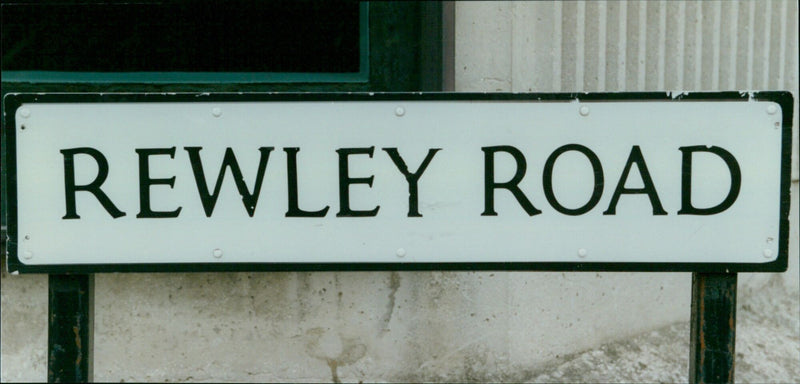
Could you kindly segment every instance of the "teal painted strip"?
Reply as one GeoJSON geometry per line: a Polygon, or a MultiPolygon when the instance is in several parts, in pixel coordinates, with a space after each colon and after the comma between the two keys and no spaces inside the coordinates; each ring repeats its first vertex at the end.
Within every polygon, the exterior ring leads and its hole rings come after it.
{"type": "Polygon", "coordinates": [[[360,33],[359,49],[360,53],[359,74],[365,77],[365,81],[369,81],[369,65],[370,61],[369,38],[369,2],[361,2],[359,11],[360,33]]]}
{"type": "Polygon", "coordinates": [[[360,53],[359,72],[355,73],[311,73],[277,72],[75,72],[53,71],[2,71],[2,82],[62,83],[84,83],[88,82],[97,83],[365,83],[369,81],[369,26],[368,3],[361,3],[359,16],[360,30],[359,49],[360,53]]]}
{"type": "Polygon", "coordinates": [[[368,82],[368,73],[282,73],[264,72],[258,73],[236,72],[68,72],[46,71],[2,71],[2,82],[67,83],[81,83],[85,82],[100,83],[347,83],[368,82]]]}

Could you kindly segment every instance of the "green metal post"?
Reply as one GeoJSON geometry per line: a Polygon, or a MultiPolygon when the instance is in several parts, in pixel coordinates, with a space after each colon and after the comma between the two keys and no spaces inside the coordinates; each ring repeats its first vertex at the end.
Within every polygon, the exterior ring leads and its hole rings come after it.
{"type": "Polygon", "coordinates": [[[737,274],[733,273],[725,274],[693,273],[691,315],[690,371],[689,383],[734,383],[735,353],[735,328],[736,318],[737,274]]]}
{"type": "Polygon", "coordinates": [[[92,378],[92,355],[93,275],[81,274],[83,275],[49,275],[48,336],[48,382],[54,383],[79,382],[90,382],[92,378]]]}

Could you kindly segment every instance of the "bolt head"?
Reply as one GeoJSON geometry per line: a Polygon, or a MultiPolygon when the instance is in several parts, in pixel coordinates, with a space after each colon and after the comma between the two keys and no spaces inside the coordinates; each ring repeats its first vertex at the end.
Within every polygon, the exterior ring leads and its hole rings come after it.
{"type": "Polygon", "coordinates": [[[584,248],[580,248],[577,253],[580,258],[584,258],[588,255],[588,251],[584,248]]]}
{"type": "Polygon", "coordinates": [[[766,110],[768,114],[770,114],[771,115],[776,113],[777,111],[777,107],[773,104],[769,104],[771,105],[768,105],[766,110]]]}
{"type": "Polygon", "coordinates": [[[222,111],[221,108],[216,107],[212,109],[212,115],[215,117],[219,117],[222,115],[222,111]]]}
{"type": "Polygon", "coordinates": [[[27,108],[21,108],[19,111],[21,117],[26,118],[28,118],[30,115],[30,110],[27,108]]]}
{"type": "Polygon", "coordinates": [[[213,250],[212,255],[216,258],[221,258],[223,254],[222,250],[218,248],[213,250]]]}
{"type": "Polygon", "coordinates": [[[579,112],[581,116],[588,116],[590,111],[589,107],[584,105],[579,108],[579,112]]]}
{"type": "Polygon", "coordinates": [[[399,117],[403,116],[405,114],[405,110],[404,107],[400,106],[398,106],[395,110],[395,115],[399,117]]]}
{"type": "Polygon", "coordinates": [[[398,248],[396,252],[397,257],[403,258],[402,257],[406,256],[406,250],[403,248],[398,248]]]}

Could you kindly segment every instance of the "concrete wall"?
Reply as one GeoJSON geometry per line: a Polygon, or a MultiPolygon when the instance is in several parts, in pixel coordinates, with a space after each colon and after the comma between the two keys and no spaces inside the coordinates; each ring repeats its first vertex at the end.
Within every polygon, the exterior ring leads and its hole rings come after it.
{"type": "MultiPolygon", "coordinates": [[[[540,364],[595,346],[689,318],[690,275],[685,273],[583,273],[412,272],[348,273],[101,274],[95,276],[95,381],[452,381],[523,380],[540,364]]],[[[457,91],[558,91],[790,89],[798,99],[798,20],[797,1],[683,2],[462,2],[455,5],[455,85],[457,91]]],[[[46,377],[47,276],[10,276],[2,274],[2,381],[43,381],[46,377]]],[[[798,223],[797,118],[795,114],[790,271],[780,275],[743,274],[740,279],[740,301],[771,280],[778,279],[788,295],[798,300],[798,223]]]]}

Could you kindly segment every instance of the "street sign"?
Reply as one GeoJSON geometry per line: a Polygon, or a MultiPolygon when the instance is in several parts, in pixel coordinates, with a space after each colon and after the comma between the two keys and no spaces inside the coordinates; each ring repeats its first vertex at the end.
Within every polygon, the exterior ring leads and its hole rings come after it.
{"type": "Polygon", "coordinates": [[[4,100],[9,234],[9,270],[25,272],[91,272],[114,271],[447,269],[693,271],[699,272],[784,271],[787,263],[792,98],[787,92],[729,93],[517,94],[10,94],[4,100]]]}

